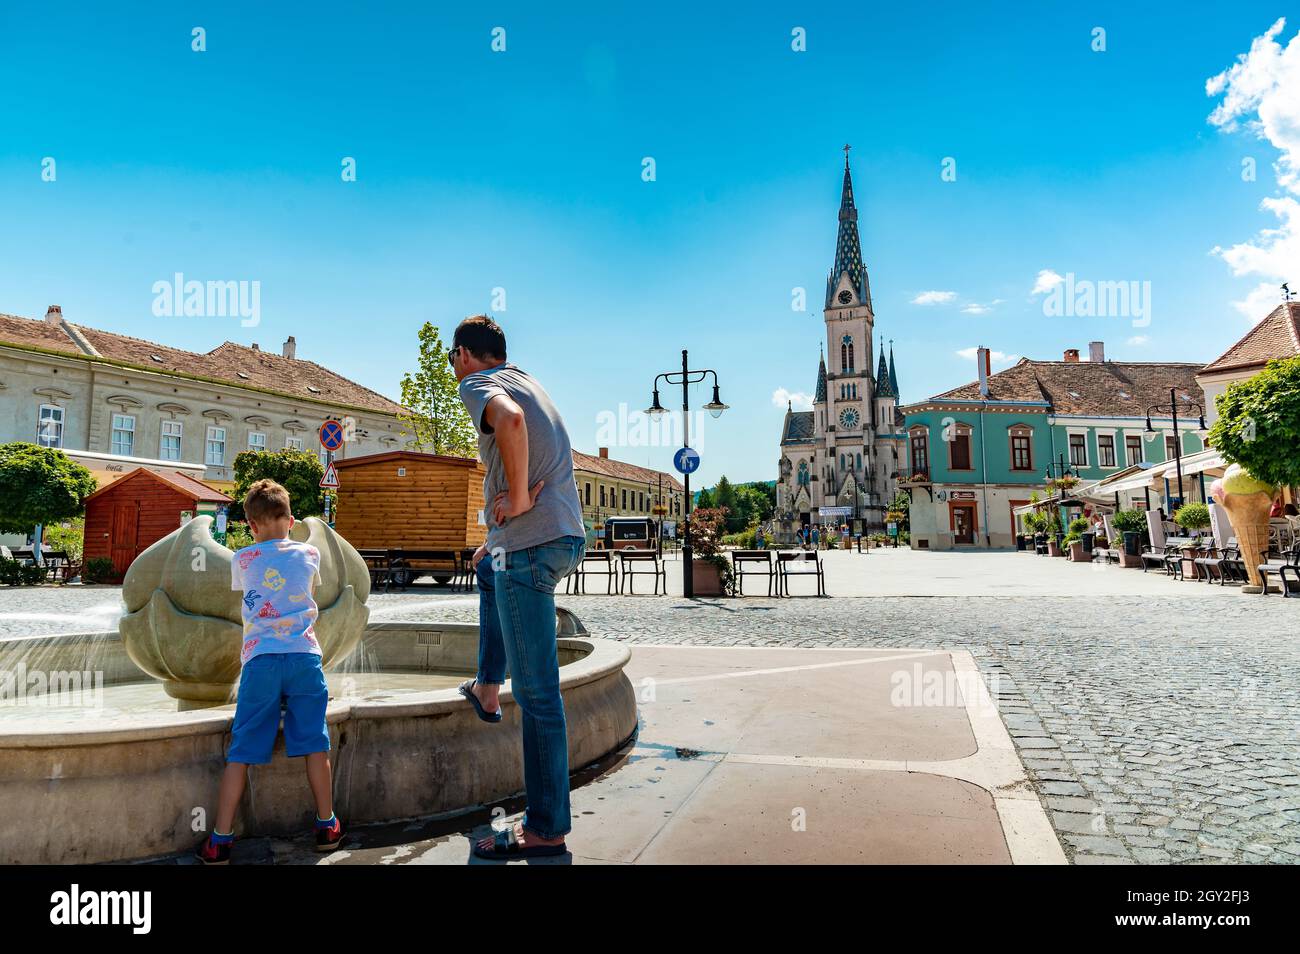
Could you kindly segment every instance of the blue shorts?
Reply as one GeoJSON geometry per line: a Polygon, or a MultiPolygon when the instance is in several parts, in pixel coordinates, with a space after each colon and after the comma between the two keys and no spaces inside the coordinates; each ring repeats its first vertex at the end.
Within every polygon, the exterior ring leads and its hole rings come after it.
{"type": "Polygon", "coordinates": [[[228,762],[257,765],[270,763],[283,707],[286,754],[291,758],[330,750],[330,740],[325,718],[328,701],[328,690],[319,655],[312,653],[263,653],[252,658],[242,668],[230,748],[227,754],[228,762]]]}

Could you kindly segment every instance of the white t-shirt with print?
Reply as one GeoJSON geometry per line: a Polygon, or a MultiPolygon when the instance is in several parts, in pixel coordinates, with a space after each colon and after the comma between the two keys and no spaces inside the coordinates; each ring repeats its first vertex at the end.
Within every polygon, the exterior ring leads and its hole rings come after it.
{"type": "Polygon", "coordinates": [[[232,589],[242,592],[243,642],[241,663],[263,653],[321,653],[314,630],[318,609],[313,597],[313,585],[319,582],[320,555],[315,547],[287,539],[277,539],[253,544],[236,551],[232,561],[232,589]]]}

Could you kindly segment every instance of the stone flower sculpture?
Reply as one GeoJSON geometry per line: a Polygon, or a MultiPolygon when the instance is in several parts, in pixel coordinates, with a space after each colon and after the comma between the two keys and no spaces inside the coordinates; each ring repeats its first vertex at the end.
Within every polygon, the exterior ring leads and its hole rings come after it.
{"type": "Polygon", "coordinates": [[[1268,547],[1269,516],[1276,487],[1256,479],[1237,463],[1227,468],[1223,477],[1211,486],[1211,497],[1223,506],[1229,517],[1250,582],[1243,589],[1243,593],[1262,593],[1266,584],[1257,567],[1268,547]]]}
{"type": "MultiPolygon", "coordinates": [[[[211,537],[211,516],[196,517],[145,550],[132,563],[125,576],[122,595],[127,610],[118,625],[128,655],[140,669],[163,682],[164,690],[185,708],[220,705],[233,701],[239,676],[242,641],[241,594],[231,589],[232,552],[211,537]]],[[[314,596],[320,611],[314,626],[326,669],[349,655],[357,645],[368,621],[369,573],[363,560],[352,546],[319,518],[310,517],[294,524],[290,538],[316,546],[320,553],[320,582],[314,596]]]]}

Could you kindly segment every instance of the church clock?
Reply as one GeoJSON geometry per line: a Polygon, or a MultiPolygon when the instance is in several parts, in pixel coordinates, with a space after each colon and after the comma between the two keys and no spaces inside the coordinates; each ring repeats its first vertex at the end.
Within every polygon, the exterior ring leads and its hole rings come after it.
{"type": "Polygon", "coordinates": [[[838,302],[842,305],[848,305],[852,299],[852,293],[846,289],[840,291],[838,295],[838,302]]]}
{"type": "Polygon", "coordinates": [[[859,413],[857,409],[849,406],[841,411],[838,418],[840,426],[846,429],[853,429],[858,426],[860,419],[859,413]]]}

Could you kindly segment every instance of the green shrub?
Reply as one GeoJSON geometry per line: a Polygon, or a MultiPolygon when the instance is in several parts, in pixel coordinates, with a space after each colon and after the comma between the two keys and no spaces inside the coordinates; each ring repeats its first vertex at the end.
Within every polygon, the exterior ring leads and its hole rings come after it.
{"type": "Polygon", "coordinates": [[[114,573],[111,559],[106,557],[97,557],[86,561],[82,573],[83,582],[96,583],[103,582],[113,577],[114,573]]]}
{"type": "Polygon", "coordinates": [[[247,523],[239,521],[228,521],[227,526],[225,546],[232,551],[236,551],[252,544],[254,540],[249,530],[247,523]]]}
{"type": "Polygon", "coordinates": [[[17,561],[0,557],[0,584],[30,586],[39,585],[44,581],[46,573],[46,567],[23,564],[17,561]]]}
{"type": "Polygon", "coordinates": [[[1146,515],[1143,511],[1136,509],[1120,510],[1112,517],[1111,525],[1120,534],[1127,532],[1141,532],[1147,530],[1147,520],[1146,515]]]}
{"type": "Polygon", "coordinates": [[[1207,504],[1202,503],[1189,503],[1182,506],[1174,515],[1174,519],[1178,526],[1186,530],[1201,530],[1210,526],[1210,515],[1207,504]]]}
{"type": "Polygon", "coordinates": [[[1068,532],[1067,536],[1073,536],[1077,539],[1090,529],[1091,525],[1090,521],[1083,517],[1079,517],[1071,521],[1068,526],[1068,532]]]}

